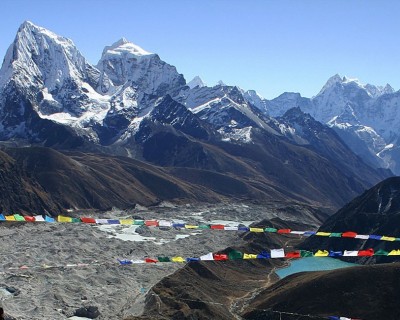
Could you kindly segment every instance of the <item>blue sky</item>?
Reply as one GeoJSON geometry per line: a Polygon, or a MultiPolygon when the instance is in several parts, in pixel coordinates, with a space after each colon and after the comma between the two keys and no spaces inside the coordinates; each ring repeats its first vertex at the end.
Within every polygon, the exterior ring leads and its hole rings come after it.
{"type": "Polygon", "coordinates": [[[359,78],[361,82],[379,85],[391,84],[396,90],[400,89],[400,47],[397,42],[400,31],[400,1],[394,0],[278,0],[274,1],[264,0],[145,0],[141,1],[129,0],[2,0],[0,26],[0,58],[4,57],[6,49],[13,40],[20,24],[25,20],[29,20],[54,32],[72,39],[79,49],[90,62],[96,64],[104,47],[124,37],[149,51],[158,53],[163,60],[176,66],[188,81],[197,74],[209,85],[214,85],[219,79],[230,85],[237,85],[245,89],[254,89],[267,98],[273,98],[286,91],[298,92],[307,97],[315,96],[329,77],[337,73],[351,77],[359,78]]]}

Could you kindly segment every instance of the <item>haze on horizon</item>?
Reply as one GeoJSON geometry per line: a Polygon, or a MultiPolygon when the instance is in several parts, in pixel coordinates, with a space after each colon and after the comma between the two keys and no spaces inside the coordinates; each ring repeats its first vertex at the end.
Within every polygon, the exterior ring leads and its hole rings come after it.
{"type": "Polygon", "coordinates": [[[286,91],[299,92],[307,98],[317,94],[329,77],[335,74],[357,78],[363,83],[383,85],[389,82],[396,91],[400,88],[400,66],[398,59],[400,48],[397,44],[396,37],[400,30],[400,22],[397,17],[400,7],[400,2],[393,0],[380,1],[364,0],[347,1],[343,0],[266,1],[262,0],[246,1],[230,0],[191,2],[181,0],[161,1],[140,1],[118,0],[111,2],[103,0],[82,2],[77,0],[55,2],[48,0],[31,1],[25,0],[5,0],[2,6],[4,14],[0,22],[0,56],[2,60],[8,47],[12,42],[20,24],[27,20],[73,40],[80,51],[91,63],[96,64],[104,47],[124,37],[148,51],[158,53],[163,60],[174,65],[189,81],[198,74],[207,85],[214,85],[220,80],[230,85],[237,85],[246,90],[253,89],[266,98],[271,99],[286,91]]]}

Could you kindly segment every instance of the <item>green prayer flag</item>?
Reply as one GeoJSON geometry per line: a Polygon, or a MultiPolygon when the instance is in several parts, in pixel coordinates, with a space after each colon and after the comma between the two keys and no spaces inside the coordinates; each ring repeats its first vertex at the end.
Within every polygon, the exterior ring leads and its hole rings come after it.
{"type": "Polygon", "coordinates": [[[230,250],[232,251],[229,251],[228,255],[228,259],[231,260],[235,260],[244,258],[243,257],[243,253],[239,251],[235,250],[230,250]]]}
{"type": "Polygon", "coordinates": [[[277,229],[276,228],[272,228],[268,227],[263,230],[266,232],[277,232],[277,229]]]}
{"type": "Polygon", "coordinates": [[[210,229],[210,225],[206,224],[200,224],[199,227],[199,229],[210,229]]]}
{"type": "Polygon", "coordinates": [[[78,218],[72,218],[71,222],[74,223],[79,223],[82,221],[78,218]]]}
{"type": "Polygon", "coordinates": [[[300,253],[301,257],[311,257],[313,256],[313,252],[312,252],[305,250],[300,250],[300,253]]]}
{"type": "Polygon", "coordinates": [[[157,258],[159,262],[170,262],[171,261],[169,257],[159,257],[157,258]]]}
{"type": "Polygon", "coordinates": [[[382,249],[378,249],[380,250],[376,251],[374,255],[377,255],[386,256],[390,253],[382,249]]]}
{"type": "Polygon", "coordinates": [[[25,221],[24,217],[22,215],[18,214],[14,214],[14,217],[16,221],[25,221]]]}
{"type": "Polygon", "coordinates": [[[330,233],[332,234],[328,237],[341,237],[342,235],[342,233],[330,233]]]}
{"type": "Polygon", "coordinates": [[[137,220],[135,219],[133,224],[136,225],[144,225],[145,224],[144,220],[137,220]]]}

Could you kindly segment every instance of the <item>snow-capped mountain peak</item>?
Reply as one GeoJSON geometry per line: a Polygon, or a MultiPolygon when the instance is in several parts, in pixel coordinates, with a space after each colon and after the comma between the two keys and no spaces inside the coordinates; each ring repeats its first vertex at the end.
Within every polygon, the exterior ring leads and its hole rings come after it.
{"type": "Polygon", "coordinates": [[[328,79],[328,80],[321,90],[318,95],[320,95],[324,93],[338,85],[344,87],[355,88],[363,90],[372,98],[376,98],[384,94],[393,93],[394,89],[388,84],[385,86],[377,86],[370,84],[363,84],[359,79],[346,76],[341,77],[341,76],[337,74],[328,79]]]}
{"type": "Polygon", "coordinates": [[[195,76],[192,80],[187,83],[187,86],[191,89],[197,87],[201,88],[206,86],[206,85],[203,81],[199,76],[195,76]]]}
{"type": "Polygon", "coordinates": [[[320,94],[324,92],[328,89],[337,84],[338,83],[342,83],[343,81],[343,80],[339,74],[335,74],[334,76],[330,77],[319,93],[320,94]]]}
{"type": "Polygon", "coordinates": [[[147,94],[164,94],[171,93],[186,84],[184,77],[178,73],[175,67],[161,60],[157,54],[150,53],[138,46],[122,38],[110,46],[105,47],[101,58],[97,66],[100,71],[109,77],[115,86],[128,86],[147,94]]]}
{"type": "Polygon", "coordinates": [[[139,56],[148,55],[152,54],[139,46],[129,41],[125,38],[123,37],[114,43],[110,46],[106,46],[104,49],[102,54],[103,56],[108,55],[126,55],[131,54],[135,56],[139,56]]]}

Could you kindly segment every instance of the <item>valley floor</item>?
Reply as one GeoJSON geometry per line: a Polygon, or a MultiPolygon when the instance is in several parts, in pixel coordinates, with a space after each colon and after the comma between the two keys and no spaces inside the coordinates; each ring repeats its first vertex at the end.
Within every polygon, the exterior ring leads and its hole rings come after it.
{"type": "MultiPolygon", "coordinates": [[[[106,228],[94,225],[67,223],[15,223],[5,222],[0,225],[2,268],[0,276],[0,295],[5,312],[16,319],[67,319],[73,316],[89,316],[100,315],[95,319],[122,319],[132,316],[139,316],[144,310],[146,293],[161,280],[181,268],[185,264],[172,263],[144,264],[120,266],[117,259],[137,259],[162,255],[175,256],[198,256],[233,246],[239,247],[245,245],[238,232],[203,230],[165,230],[143,227],[137,230],[129,226],[118,225],[113,228],[106,228]],[[56,268],[46,268],[55,265],[60,266],[56,268]],[[28,269],[19,269],[26,265],[28,269]]],[[[137,208],[129,212],[115,210],[95,215],[99,218],[139,217],[144,218],[182,219],[188,222],[208,221],[214,223],[241,222],[245,224],[278,216],[294,219],[298,209],[298,218],[315,226],[318,222],[304,209],[301,215],[301,207],[294,206],[284,214],[284,206],[277,204],[271,204],[270,208],[249,204],[228,204],[196,206],[177,206],[165,203],[155,208],[137,208]]],[[[232,299],[231,309],[240,311],[244,306],[232,299]]],[[[95,216],[86,212],[84,216],[95,216]]]]}

